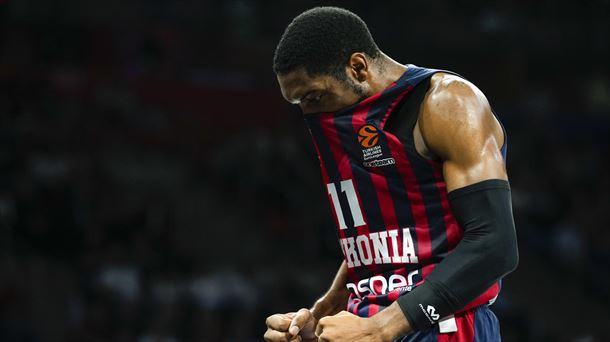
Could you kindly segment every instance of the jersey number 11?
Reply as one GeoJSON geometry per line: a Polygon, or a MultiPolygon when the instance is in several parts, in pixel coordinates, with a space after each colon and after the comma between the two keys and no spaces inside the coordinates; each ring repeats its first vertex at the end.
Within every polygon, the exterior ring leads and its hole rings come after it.
{"type": "MultiPolygon", "coordinates": [[[[360,204],[352,180],[348,179],[340,182],[341,192],[346,194],[349,207],[355,227],[366,225],[360,208],[360,204]]],[[[339,199],[336,187],[334,183],[327,184],[328,193],[331,197],[334,209],[339,223],[340,229],[347,229],[343,213],[339,199]]]]}

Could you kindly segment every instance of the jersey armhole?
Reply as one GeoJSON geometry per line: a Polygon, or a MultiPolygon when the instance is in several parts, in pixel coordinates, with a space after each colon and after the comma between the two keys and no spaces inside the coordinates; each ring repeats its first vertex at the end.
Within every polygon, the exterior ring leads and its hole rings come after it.
{"type": "Polygon", "coordinates": [[[397,107],[397,108],[389,117],[385,125],[382,129],[394,135],[408,148],[416,153],[416,155],[428,161],[439,161],[439,158],[428,158],[420,154],[415,147],[415,141],[413,133],[418,120],[423,101],[430,87],[431,78],[435,73],[431,73],[414,87],[411,93],[406,96],[397,107]]]}

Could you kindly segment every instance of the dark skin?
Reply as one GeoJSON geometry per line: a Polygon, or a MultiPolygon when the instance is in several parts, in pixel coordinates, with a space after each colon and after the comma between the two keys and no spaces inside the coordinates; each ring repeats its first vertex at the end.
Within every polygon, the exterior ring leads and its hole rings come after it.
{"type": "MultiPolygon", "coordinates": [[[[484,94],[473,84],[459,77],[443,73],[437,73],[432,76],[429,89],[423,101],[413,135],[417,152],[427,158],[441,159],[443,163],[443,175],[449,191],[490,179],[508,180],[503,157],[500,150],[504,140],[502,128],[496,119],[484,94]]],[[[392,341],[411,332],[412,327],[396,302],[370,318],[362,318],[344,311],[349,293],[346,289],[346,265],[343,261],[328,292],[316,302],[311,309],[302,309],[295,313],[277,314],[268,317],[265,339],[272,342],[287,341],[327,341],[331,342],[354,341],[392,341]]],[[[358,102],[363,96],[370,96],[385,89],[405,72],[406,67],[383,55],[374,61],[362,53],[354,53],[346,66],[346,74],[352,86],[329,75],[310,76],[301,69],[277,77],[283,97],[289,102],[299,105],[305,115],[318,112],[334,112],[358,102]],[[354,91],[354,87],[358,87],[359,91],[354,91]]]]}

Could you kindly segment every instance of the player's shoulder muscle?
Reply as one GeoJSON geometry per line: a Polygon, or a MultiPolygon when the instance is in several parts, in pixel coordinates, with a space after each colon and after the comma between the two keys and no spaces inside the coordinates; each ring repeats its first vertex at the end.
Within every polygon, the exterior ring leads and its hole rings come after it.
{"type": "Polygon", "coordinates": [[[422,108],[418,122],[422,136],[428,148],[435,154],[445,160],[452,159],[458,155],[462,158],[466,158],[470,153],[482,148],[490,138],[497,139],[502,137],[501,129],[492,112],[488,101],[484,94],[472,83],[458,76],[445,73],[438,73],[432,76],[430,87],[422,104],[422,108]]]}

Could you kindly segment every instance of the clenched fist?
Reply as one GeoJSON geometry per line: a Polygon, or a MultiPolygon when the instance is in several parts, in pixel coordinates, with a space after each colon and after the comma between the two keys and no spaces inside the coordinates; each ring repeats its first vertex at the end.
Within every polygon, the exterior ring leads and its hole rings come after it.
{"type": "Polygon", "coordinates": [[[369,318],[362,318],[350,313],[346,311],[342,311],[336,315],[322,318],[317,325],[316,330],[316,335],[320,341],[327,342],[349,342],[353,341],[366,342],[383,342],[380,329],[375,325],[373,320],[369,318]]]}
{"type": "Polygon", "coordinates": [[[268,317],[266,321],[267,329],[264,335],[265,340],[269,342],[291,342],[295,341],[302,342],[311,342],[318,341],[314,333],[315,332],[316,320],[310,310],[306,309],[300,309],[297,313],[275,314],[268,317]]]}

